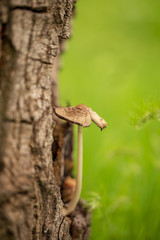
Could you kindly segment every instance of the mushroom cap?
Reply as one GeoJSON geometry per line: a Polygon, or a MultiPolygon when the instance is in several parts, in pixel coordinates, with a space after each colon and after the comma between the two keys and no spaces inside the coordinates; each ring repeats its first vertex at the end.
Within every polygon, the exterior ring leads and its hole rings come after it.
{"type": "Polygon", "coordinates": [[[91,124],[91,120],[93,120],[99,128],[100,127],[102,131],[107,125],[107,124],[104,119],[101,118],[96,112],[92,111],[92,109],[87,106],[83,104],[80,104],[74,107],[54,107],[54,112],[58,117],[62,119],[67,120],[75,124],[77,124],[84,127],[89,127],[91,124]]]}

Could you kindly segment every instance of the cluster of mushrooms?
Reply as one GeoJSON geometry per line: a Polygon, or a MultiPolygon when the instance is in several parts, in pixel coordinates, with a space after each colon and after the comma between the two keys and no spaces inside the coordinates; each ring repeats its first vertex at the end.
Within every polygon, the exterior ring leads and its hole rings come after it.
{"type": "Polygon", "coordinates": [[[60,118],[66,120],[70,122],[78,125],[78,156],[77,169],[76,188],[74,194],[74,195],[71,201],[63,207],[63,213],[65,216],[70,214],[75,208],[79,200],[81,192],[82,184],[82,173],[83,153],[82,155],[83,149],[82,128],[83,127],[89,127],[91,124],[91,119],[102,131],[107,125],[107,124],[105,120],[100,117],[97,113],[87,106],[83,104],[80,104],[74,107],[54,107],[54,113],[60,118]]]}

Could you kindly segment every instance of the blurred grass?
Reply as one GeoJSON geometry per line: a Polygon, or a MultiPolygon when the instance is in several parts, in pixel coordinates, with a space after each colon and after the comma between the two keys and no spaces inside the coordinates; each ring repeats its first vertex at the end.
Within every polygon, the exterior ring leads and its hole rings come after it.
{"type": "MultiPolygon", "coordinates": [[[[136,105],[140,112],[141,117],[145,111],[143,103],[152,97],[159,105],[160,92],[160,2],[156,0],[151,1],[147,0],[136,1],[118,0],[109,1],[103,0],[99,1],[93,0],[79,0],[77,4],[77,13],[74,22],[73,35],[68,44],[68,49],[62,59],[64,66],[60,74],[60,93],[61,103],[64,107],[68,100],[73,106],[82,103],[88,105],[108,122],[108,129],[101,132],[94,124],[89,128],[84,129],[84,169],[82,197],[89,200],[91,205],[95,209],[93,213],[91,240],[104,240],[108,239],[119,240],[133,240],[160,239],[160,206],[159,202],[160,196],[160,123],[154,120],[146,123],[139,131],[130,124],[130,112],[134,111],[136,105]]],[[[136,116],[134,120],[136,124],[136,116]]]]}

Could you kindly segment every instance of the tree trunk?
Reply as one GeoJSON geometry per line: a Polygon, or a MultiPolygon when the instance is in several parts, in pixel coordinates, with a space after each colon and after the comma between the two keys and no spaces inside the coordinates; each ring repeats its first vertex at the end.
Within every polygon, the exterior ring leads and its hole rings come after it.
{"type": "Polygon", "coordinates": [[[85,208],[80,203],[73,214],[68,218],[64,217],[62,213],[63,203],[61,199],[61,188],[65,177],[72,174],[73,163],[72,162],[72,126],[67,123],[65,124],[57,120],[57,126],[55,116],[53,116],[53,106],[59,103],[57,87],[58,89],[57,73],[59,66],[59,56],[62,50],[65,39],[69,37],[70,33],[70,21],[72,17],[74,8],[75,0],[34,0],[30,1],[26,0],[1,0],[1,35],[0,88],[0,239],[5,240],[26,240],[30,239],[39,240],[45,239],[50,240],[62,239],[66,240],[75,239],[88,239],[89,235],[90,216],[85,208]]]}

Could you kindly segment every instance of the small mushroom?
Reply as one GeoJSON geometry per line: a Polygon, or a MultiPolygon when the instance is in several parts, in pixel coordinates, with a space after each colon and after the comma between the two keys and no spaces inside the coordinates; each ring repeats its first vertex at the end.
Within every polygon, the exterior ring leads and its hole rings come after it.
{"type": "Polygon", "coordinates": [[[67,176],[63,183],[62,190],[62,198],[64,202],[68,202],[69,201],[73,198],[76,187],[76,180],[73,178],[69,176],[67,176]]]}
{"type": "Polygon", "coordinates": [[[75,208],[79,200],[82,186],[82,162],[83,164],[82,157],[82,151],[83,153],[82,146],[83,146],[82,141],[82,127],[89,127],[91,124],[91,120],[99,127],[100,127],[102,131],[107,125],[106,121],[99,116],[96,112],[92,111],[92,109],[87,106],[83,104],[80,104],[74,107],[54,107],[54,112],[59,118],[70,121],[71,122],[78,125],[78,155],[77,170],[76,187],[74,195],[72,199],[63,209],[63,213],[65,216],[71,213],[75,208]]]}

